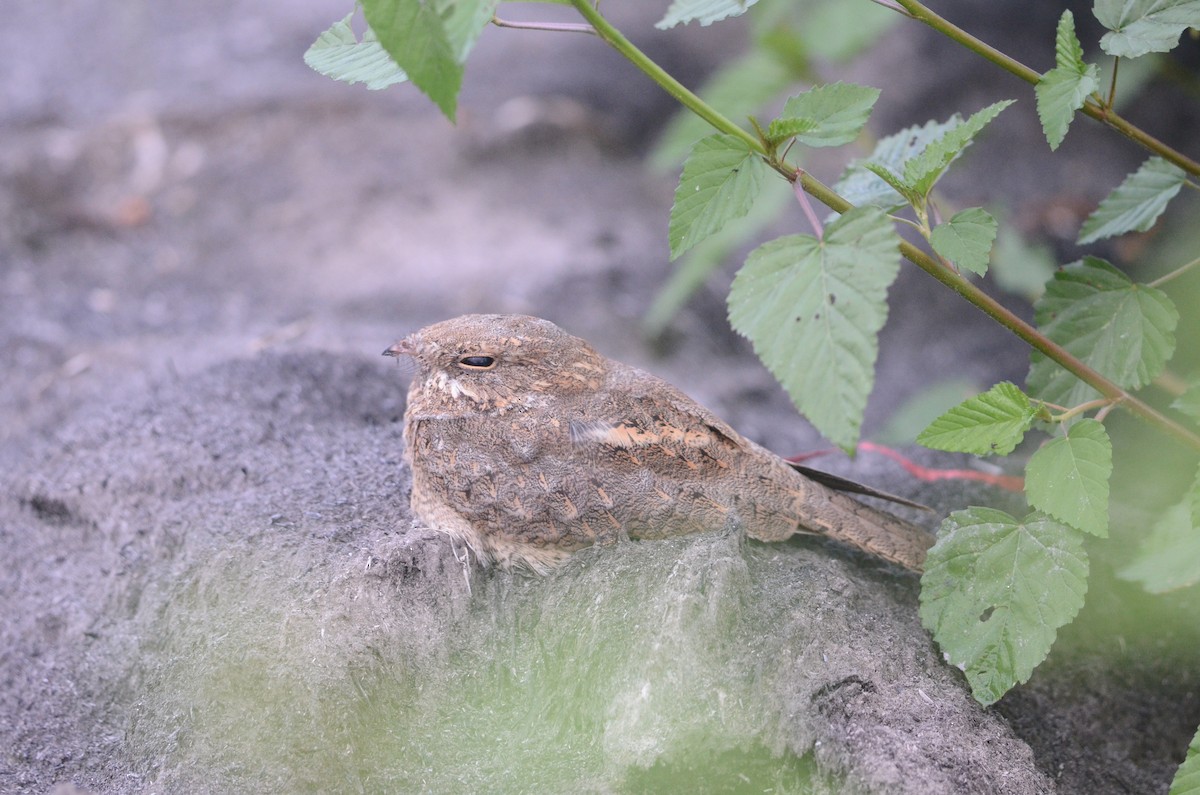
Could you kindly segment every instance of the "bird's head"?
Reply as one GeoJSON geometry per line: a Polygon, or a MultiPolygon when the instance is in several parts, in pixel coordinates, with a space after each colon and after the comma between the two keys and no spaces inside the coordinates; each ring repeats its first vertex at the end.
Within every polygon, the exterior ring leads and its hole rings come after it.
{"type": "Polygon", "coordinates": [[[605,360],[583,340],[569,334],[549,321],[525,315],[475,314],[457,317],[425,327],[383,351],[386,356],[410,356],[418,368],[409,395],[410,404],[418,400],[424,413],[455,413],[465,411],[506,411],[517,406],[543,405],[556,398],[587,390],[596,390],[602,385],[606,371],[605,360]]]}

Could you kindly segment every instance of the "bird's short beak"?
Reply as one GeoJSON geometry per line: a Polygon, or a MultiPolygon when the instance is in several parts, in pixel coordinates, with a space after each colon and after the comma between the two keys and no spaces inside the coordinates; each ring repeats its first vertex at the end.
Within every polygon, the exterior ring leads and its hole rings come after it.
{"type": "Polygon", "coordinates": [[[404,355],[408,355],[412,353],[412,348],[407,338],[396,343],[384,350],[382,355],[395,357],[404,355]]]}

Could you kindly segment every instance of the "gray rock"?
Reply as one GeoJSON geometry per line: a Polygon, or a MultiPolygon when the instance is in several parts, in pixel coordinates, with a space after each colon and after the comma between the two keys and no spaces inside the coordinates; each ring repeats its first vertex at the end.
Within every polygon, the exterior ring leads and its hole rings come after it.
{"type": "Polygon", "coordinates": [[[148,400],[99,408],[28,453],[0,504],[5,545],[22,550],[0,582],[11,603],[5,669],[7,713],[20,716],[3,740],[19,764],[8,780],[17,786],[69,778],[101,792],[140,790],[218,792],[275,789],[604,791],[660,787],[687,770],[709,782],[745,767],[754,779],[876,792],[1046,792],[1052,787],[1002,718],[972,701],[958,672],[945,667],[917,618],[914,578],[813,540],[769,547],[722,534],[588,550],[552,576],[540,578],[465,567],[445,538],[413,526],[406,509],[407,471],[400,458],[401,379],[378,362],[325,354],[264,354],[158,387],[148,400]]]}

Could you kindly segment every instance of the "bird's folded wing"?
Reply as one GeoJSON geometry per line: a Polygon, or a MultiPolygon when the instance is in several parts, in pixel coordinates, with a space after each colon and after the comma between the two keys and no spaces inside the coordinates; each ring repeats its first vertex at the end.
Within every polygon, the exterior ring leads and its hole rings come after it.
{"type": "Polygon", "coordinates": [[[601,401],[587,407],[581,416],[569,422],[569,430],[572,447],[586,456],[603,455],[627,459],[633,465],[674,476],[703,477],[707,471],[725,470],[732,465],[735,457],[747,451],[748,443],[735,431],[714,414],[693,401],[665,382],[657,382],[647,389],[623,393],[620,405],[601,401]]]}

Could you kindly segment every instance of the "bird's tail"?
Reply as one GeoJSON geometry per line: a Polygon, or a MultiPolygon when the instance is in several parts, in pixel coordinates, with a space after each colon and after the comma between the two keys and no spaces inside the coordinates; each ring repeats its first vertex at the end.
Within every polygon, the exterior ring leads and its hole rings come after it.
{"type": "Polygon", "coordinates": [[[823,535],[858,548],[873,555],[917,572],[923,571],[927,551],[934,541],[933,535],[923,528],[864,503],[789,469],[786,474],[769,480],[774,489],[770,497],[753,506],[754,519],[746,523],[746,534],[761,541],[781,541],[797,533],[807,533],[823,535]]]}
{"type": "Polygon", "coordinates": [[[822,513],[820,526],[812,528],[830,537],[861,549],[876,556],[917,572],[923,571],[927,551],[936,538],[929,531],[884,511],[868,506],[847,495],[821,487],[826,493],[828,511],[822,513]]]}

